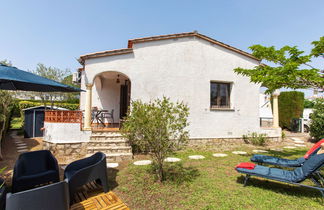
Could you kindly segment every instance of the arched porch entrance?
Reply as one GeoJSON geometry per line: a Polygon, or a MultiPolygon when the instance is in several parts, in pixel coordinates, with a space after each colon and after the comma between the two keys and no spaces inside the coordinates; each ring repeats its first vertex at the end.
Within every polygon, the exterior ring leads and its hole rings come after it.
{"type": "MultiPolygon", "coordinates": [[[[131,84],[129,77],[124,74],[120,72],[114,71],[106,71],[108,72],[103,72],[95,76],[92,84],[90,89],[87,85],[87,92],[88,98],[92,99],[90,103],[91,105],[91,122],[87,124],[90,125],[91,129],[108,129],[108,130],[113,128],[117,129],[119,128],[123,118],[126,116],[128,108],[130,104],[131,84]]],[[[86,112],[85,115],[85,124],[84,128],[86,128],[86,120],[90,120],[90,116],[86,117],[86,112]]],[[[85,106],[89,106],[88,101],[85,106]]]]}

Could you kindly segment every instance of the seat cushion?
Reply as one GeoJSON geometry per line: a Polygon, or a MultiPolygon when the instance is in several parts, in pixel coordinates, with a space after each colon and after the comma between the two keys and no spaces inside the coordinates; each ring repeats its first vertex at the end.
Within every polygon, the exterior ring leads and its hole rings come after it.
{"type": "Polygon", "coordinates": [[[235,168],[238,172],[251,175],[270,179],[282,181],[287,182],[299,182],[304,180],[305,178],[302,170],[301,167],[299,167],[292,171],[275,168],[266,167],[264,166],[256,165],[254,169],[253,170],[241,168],[235,168]]]}
{"type": "Polygon", "coordinates": [[[58,182],[59,180],[59,175],[57,171],[53,170],[50,170],[45,172],[37,174],[26,176],[17,177],[14,182],[13,185],[13,190],[14,192],[18,192],[34,188],[35,186],[51,182],[58,182]]]}
{"type": "Polygon", "coordinates": [[[293,160],[280,158],[271,156],[263,155],[257,155],[259,154],[251,156],[251,160],[252,162],[263,163],[268,164],[281,166],[288,167],[298,167],[302,165],[305,161],[305,158],[303,157],[296,159],[293,160]]]}

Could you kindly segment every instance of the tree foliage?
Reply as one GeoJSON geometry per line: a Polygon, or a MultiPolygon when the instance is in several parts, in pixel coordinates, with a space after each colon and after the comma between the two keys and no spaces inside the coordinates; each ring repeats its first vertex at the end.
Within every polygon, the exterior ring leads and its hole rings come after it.
{"type": "Polygon", "coordinates": [[[1,142],[9,125],[10,120],[10,116],[12,105],[14,104],[13,102],[14,100],[9,92],[7,91],[0,90],[0,159],[2,159],[1,146],[1,142]]]}
{"type": "MultiPolygon", "coordinates": [[[[34,71],[31,72],[33,73],[43,77],[59,82],[61,82],[65,79],[64,78],[71,74],[70,70],[68,69],[63,70],[55,67],[48,67],[43,64],[39,63],[34,71]]],[[[41,93],[38,93],[45,107],[47,105],[47,101],[49,101],[52,108],[54,105],[54,101],[56,97],[60,97],[64,95],[63,93],[45,93],[39,92],[41,93]]]]}
{"type": "Polygon", "coordinates": [[[324,100],[323,98],[319,98],[315,100],[314,109],[314,110],[311,116],[310,133],[311,136],[317,141],[323,138],[324,138],[324,100]]]}
{"type": "Polygon", "coordinates": [[[8,66],[12,66],[12,65],[11,61],[10,61],[6,59],[1,61],[0,60],[0,64],[2,64],[8,66]]]}
{"type": "Polygon", "coordinates": [[[304,108],[313,108],[314,107],[314,103],[316,103],[312,100],[306,99],[304,101],[304,108]]]}
{"type": "Polygon", "coordinates": [[[188,139],[188,133],[185,129],[188,125],[187,118],[189,114],[189,108],[183,102],[172,103],[169,98],[164,97],[161,99],[157,99],[148,103],[144,103],[140,101],[133,101],[131,111],[129,111],[122,127],[122,132],[125,137],[129,139],[131,145],[136,147],[142,151],[148,151],[152,157],[159,181],[164,181],[164,176],[163,167],[165,158],[176,150],[181,148],[181,146],[185,145],[188,139]]]}
{"type": "Polygon", "coordinates": [[[286,91],[288,92],[283,92],[279,95],[278,99],[279,117],[279,124],[281,128],[286,128],[291,130],[292,129],[291,124],[293,118],[301,118],[303,114],[304,104],[304,94],[303,92],[293,91],[286,91]]]}
{"type": "Polygon", "coordinates": [[[312,42],[313,46],[314,46],[310,54],[306,54],[295,46],[293,47],[289,46],[285,46],[277,50],[274,46],[268,47],[260,45],[254,45],[249,48],[252,50],[252,55],[261,60],[264,60],[275,64],[275,67],[262,64],[257,66],[252,69],[237,68],[233,70],[239,74],[250,77],[251,81],[255,83],[259,83],[263,86],[267,88],[267,93],[272,93],[274,90],[282,88],[302,89],[307,88],[323,89],[324,85],[323,71],[310,65],[312,58],[322,56],[324,55],[324,37],[321,37],[319,41],[312,42]]]}

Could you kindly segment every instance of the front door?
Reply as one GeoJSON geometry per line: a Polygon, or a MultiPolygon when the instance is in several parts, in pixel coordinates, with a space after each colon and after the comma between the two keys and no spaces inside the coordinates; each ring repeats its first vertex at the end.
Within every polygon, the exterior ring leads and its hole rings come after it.
{"type": "Polygon", "coordinates": [[[129,95],[129,84],[126,83],[125,85],[121,85],[120,94],[120,119],[122,119],[126,116],[129,104],[130,104],[129,95]]]}

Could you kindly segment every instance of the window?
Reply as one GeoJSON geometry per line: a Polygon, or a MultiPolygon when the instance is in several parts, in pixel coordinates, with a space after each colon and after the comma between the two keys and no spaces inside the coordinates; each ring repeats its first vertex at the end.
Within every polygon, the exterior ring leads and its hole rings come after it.
{"type": "Polygon", "coordinates": [[[210,85],[210,107],[213,108],[230,108],[231,106],[230,102],[231,88],[231,83],[221,82],[211,82],[210,85]]]}

